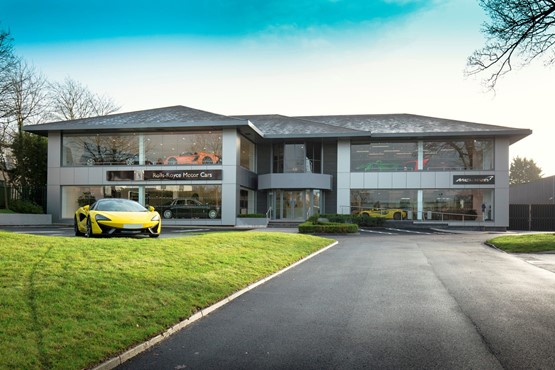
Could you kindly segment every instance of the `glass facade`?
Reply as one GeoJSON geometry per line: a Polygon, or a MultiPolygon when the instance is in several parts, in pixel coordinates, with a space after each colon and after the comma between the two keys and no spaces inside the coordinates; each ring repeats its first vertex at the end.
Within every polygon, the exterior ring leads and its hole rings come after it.
{"type": "Polygon", "coordinates": [[[279,143],[273,145],[273,173],[321,173],[322,165],[322,145],[318,142],[310,142],[306,143],[279,143]]]}
{"type": "Polygon", "coordinates": [[[156,185],[154,186],[63,186],[62,191],[62,218],[72,218],[77,208],[86,204],[90,204],[100,198],[123,198],[139,201],[139,191],[145,191],[145,205],[153,206],[165,219],[221,219],[221,185],[156,185]]]}
{"type": "Polygon", "coordinates": [[[255,144],[250,141],[241,135],[240,140],[240,166],[248,170],[255,172],[256,170],[256,151],[255,144]]]}
{"type": "Polygon", "coordinates": [[[459,189],[395,190],[377,189],[373,190],[359,189],[352,189],[351,194],[351,212],[366,209],[401,209],[409,211],[408,219],[417,219],[420,210],[422,219],[437,220],[494,221],[493,207],[494,189],[459,189]]]}
{"type": "Polygon", "coordinates": [[[493,170],[494,147],[493,139],[483,139],[479,140],[469,139],[462,140],[438,141],[389,142],[351,143],[351,172],[409,171],[447,171],[470,170],[493,170]]]}
{"type": "Polygon", "coordinates": [[[196,165],[219,164],[222,160],[222,131],[199,132],[147,133],[101,134],[88,135],[78,134],[67,134],[63,135],[62,156],[62,166],[129,165],[196,165]]]}

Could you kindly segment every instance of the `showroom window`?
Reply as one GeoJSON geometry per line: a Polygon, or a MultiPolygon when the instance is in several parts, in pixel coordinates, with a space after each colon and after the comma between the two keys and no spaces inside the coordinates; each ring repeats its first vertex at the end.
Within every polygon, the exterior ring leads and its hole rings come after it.
{"type": "Polygon", "coordinates": [[[402,209],[407,211],[411,211],[414,216],[417,210],[417,204],[418,190],[362,190],[351,190],[351,212],[367,209],[402,209]]]}
{"type": "Polygon", "coordinates": [[[440,141],[425,141],[423,145],[423,164],[425,170],[436,171],[459,170],[492,170],[494,167],[494,148],[493,139],[483,139],[481,140],[468,139],[464,140],[440,141]]]}
{"type": "Polygon", "coordinates": [[[64,186],[62,189],[62,218],[73,218],[76,211],[81,206],[94,203],[96,200],[104,198],[121,198],[139,201],[139,190],[137,186],[64,186]]]}
{"type": "Polygon", "coordinates": [[[437,220],[459,220],[472,221],[476,220],[483,221],[494,220],[493,209],[493,189],[435,189],[433,190],[423,190],[423,203],[424,217],[428,219],[437,220]]]}
{"type": "Polygon", "coordinates": [[[355,143],[351,144],[351,172],[370,172],[393,171],[409,171],[418,170],[418,146],[416,142],[375,142],[371,143],[355,143]]]}
{"type": "Polygon", "coordinates": [[[145,186],[145,198],[148,205],[154,206],[164,219],[221,219],[221,185],[158,185],[154,186],[145,186]]]}
{"type": "Polygon", "coordinates": [[[62,166],[129,165],[203,165],[220,164],[222,160],[222,131],[210,131],[208,132],[185,132],[159,133],[97,134],[92,135],[72,134],[65,134],[63,137],[62,166]]]}

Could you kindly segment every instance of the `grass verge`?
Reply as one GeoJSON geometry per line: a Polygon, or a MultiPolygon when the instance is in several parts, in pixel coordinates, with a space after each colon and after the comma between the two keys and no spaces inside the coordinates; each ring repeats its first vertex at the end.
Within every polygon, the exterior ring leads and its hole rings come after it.
{"type": "Polygon", "coordinates": [[[331,243],[329,239],[297,234],[271,233],[213,233],[200,236],[168,239],[131,239],[125,238],[93,239],[24,235],[0,231],[0,369],[30,368],[59,369],[75,369],[89,367],[157,334],[201,309],[331,243]]]}
{"type": "Polygon", "coordinates": [[[514,253],[529,253],[538,252],[555,251],[555,234],[551,233],[546,234],[532,234],[522,235],[504,236],[498,237],[488,240],[488,243],[492,244],[496,247],[507,252],[514,253]]]}
{"type": "Polygon", "coordinates": [[[9,209],[0,209],[0,214],[11,214],[15,213],[15,212],[9,209]]]}

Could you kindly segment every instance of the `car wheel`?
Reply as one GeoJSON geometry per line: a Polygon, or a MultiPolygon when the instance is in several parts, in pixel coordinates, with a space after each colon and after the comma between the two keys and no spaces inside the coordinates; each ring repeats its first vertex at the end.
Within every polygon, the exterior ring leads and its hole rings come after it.
{"type": "Polygon", "coordinates": [[[396,212],[395,214],[394,212],[394,217],[392,217],[396,220],[401,220],[402,217],[400,212],[396,212]]]}
{"type": "Polygon", "coordinates": [[[77,219],[75,216],[74,221],[74,228],[75,236],[82,236],[84,235],[79,229],[77,221],[77,219]]]}
{"type": "Polygon", "coordinates": [[[209,156],[205,157],[202,159],[202,163],[205,164],[213,164],[213,160],[209,157],[207,157],[209,156]]]}
{"type": "Polygon", "coordinates": [[[167,219],[169,219],[173,217],[173,214],[171,210],[165,210],[163,213],[163,217],[167,219]]]}
{"type": "Polygon", "coordinates": [[[213,209],[208,212],[208,215],[210,219],[215,219],[217,216],[217,211],[213,209]]]}
{"type": "Polygon", "coordinates": [[[167,162],[170,165],[176,165],[177,163],[177,159],[173,157],[172,157],[168,159],[167,162]]]}
{"type": "Polygon", "coordinates": [[[89,238],[93,236],[91,220],[90,221],[90,217],[88,218],[87,219],[86,226],[86,230],[84,234],[85,237],[89,238]]]}

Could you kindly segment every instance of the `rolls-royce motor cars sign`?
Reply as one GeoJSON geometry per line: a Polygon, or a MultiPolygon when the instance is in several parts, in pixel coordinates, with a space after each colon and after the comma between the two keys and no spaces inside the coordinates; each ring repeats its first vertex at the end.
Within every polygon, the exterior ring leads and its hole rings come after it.
{"type": "Polygon", "coordinates": [[[495,175],[453,175],[453,184],[456,185],[495,185],[495,175]]]}
{"type": "Polygon", "coordinates": [[[107,181],[139,181],[143,180],[148,181],[171,180],[192,181],[221,180],[222,178],[222,170],[147,170],[143,171],[107,171],[107,181]]]}
{"type": "Polygon", "coordinates": [[[144,180],[189,180],[222,180],[222,170],[144,170],[144,180]]]}

